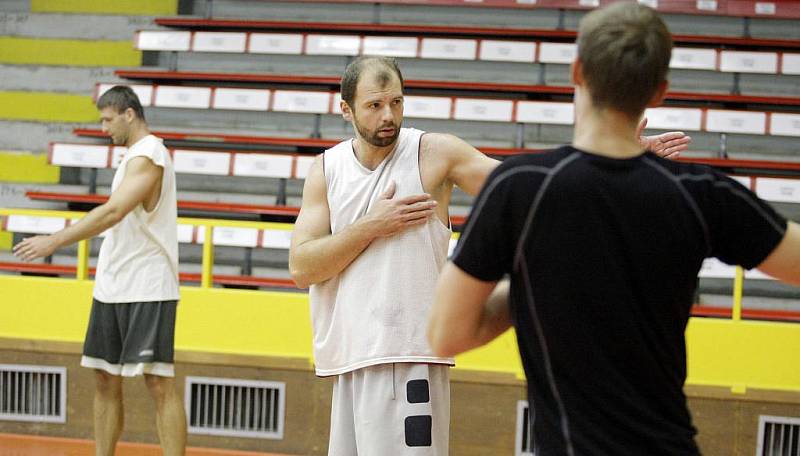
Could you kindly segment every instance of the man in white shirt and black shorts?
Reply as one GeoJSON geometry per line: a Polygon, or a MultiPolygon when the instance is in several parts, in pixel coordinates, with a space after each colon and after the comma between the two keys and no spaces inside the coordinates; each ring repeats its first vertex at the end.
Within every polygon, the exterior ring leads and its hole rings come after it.
{"type": "Polygon", "coordinates": [[[103,129],[116,145],[126,146],[127,150],[114,176],[111,194],[107,202],[89,212],[78,222],[52,235],[27,238],[14,247],[14,254],[27,261],[51,255],[56,249],[107,232],[99,253],[93,301],[81,365],[96,370],[96,386],[94,412],[96,455],[112,456],[123,426],[122,378],[143,375],[148,389],[156,404],[158,433],[165,455],[183,455],[186,442],[186,419],[181,398],[175,389],[173,359],[176,307],[179,298],[176,189],[174,169],[168,152],[161,140],[149,133],[141,104],[133,91],[126,86],[114,86],[97,100],[103,129]]]}

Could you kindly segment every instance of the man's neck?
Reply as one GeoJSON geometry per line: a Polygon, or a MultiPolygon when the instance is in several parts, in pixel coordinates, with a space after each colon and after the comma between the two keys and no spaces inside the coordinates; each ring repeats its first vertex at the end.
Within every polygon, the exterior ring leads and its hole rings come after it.
{"type": "Polygon", "coordinates": [[[383,161],[395,148],[397,144],[397,141],[387,146],[381,147],[375,146],[369,143],[359,136],[356,136],[353,142],[353,148],[357,159],[363,166],[371,170],[376,169],[383,161]]]}
{"type": "Polygon", "coordinates": [[[130,147],[137,143],[143,138],[150,134],[146,124],[142,124],[132,128],[132,129],[127,141],[126,147],[130,147]]]}
{"type": "Polygon", "coordinates": [[[621,113],[611,110],[599,110],[589,109],[579,115],[576,121],[573,139],[573,146],[587,152],[612,158],[629,158],[641,155],[643,150],[636,137],[637,123],[621,113]]]}

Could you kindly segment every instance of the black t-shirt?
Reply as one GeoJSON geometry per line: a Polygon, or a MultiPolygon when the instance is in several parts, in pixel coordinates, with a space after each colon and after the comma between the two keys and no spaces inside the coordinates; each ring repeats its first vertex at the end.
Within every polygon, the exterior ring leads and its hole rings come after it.
{"type": "Polygon", "coordinates": [[[786,231],[786,220],[739,183],[710,168],[665,160],[648,153],[629,159],[614,159],[591,154],[567,146],[544,154],[515,156],[502,163],[489,177],[474,206],[452,260],[462,270],[480,280],[495,281],[510,273],[512,314],[527,380],[537,455],[687,455],[699,453],[682,389],[686,375],[684,335],[702,261],[709,256],[750,269],[760,263],[777,245],[786,231]]]}

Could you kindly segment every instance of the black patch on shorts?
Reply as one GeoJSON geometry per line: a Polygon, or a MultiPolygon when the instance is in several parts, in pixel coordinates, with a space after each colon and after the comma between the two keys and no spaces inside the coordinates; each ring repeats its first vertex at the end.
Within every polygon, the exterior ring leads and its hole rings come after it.
{"type": "Polygon", "coordinates": [[[409,416],[405,418],[405,437],[406,445],[410,447],[428,447],[432,445],[432,415],[417,415],[415,416],[409,416]]]}
{"type": "Polygon", "coordinates": [[[423,379],[407,381],[407,401],[410,403],[426,403],[430,401],[429,384],[427,379],[423,379]]]}

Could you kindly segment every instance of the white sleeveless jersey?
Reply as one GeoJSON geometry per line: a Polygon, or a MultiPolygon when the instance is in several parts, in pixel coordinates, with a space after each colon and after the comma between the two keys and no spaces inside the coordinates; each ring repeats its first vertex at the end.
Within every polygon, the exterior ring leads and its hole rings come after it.
{"type": "MultiPolygon", "coordinates": [[[[426,339],[427,322],[438,276],[446,261],[451,230],[434,215],[423,225],[412,228],[392,237],[376,239],[340,274],[324,282],[311,286],[310,294],[316,373],[321,376],[335,375],[382,363],[409,362],[454,364],[453,358],[435,357],[426,339]]],[[[374,170],[367,169],[357,159],[350,139],[324,152],[323,159],[332,234],[340,232],[364,215],[392,181],[396,183],[395,198],[424,193],[419,171],[419,147],[422,131],[403,127],[400,132],[395,150],[374,170]]]]}
{"type": "Polygon", "coordinates": [[[157,136],[147,135],[127,150],[113,178],[112,193],[118,188],[124,177],[129,160],[140,156],[148,158],[156,165],[163,168],[160,198],[155,208],[148,213],[140,203],[117,224],[109,229],[100,249],[94,288],[94,298],[105,303],[121,303],[179,300],[176,184],[174,169],[168,151],[157,136]]]}

